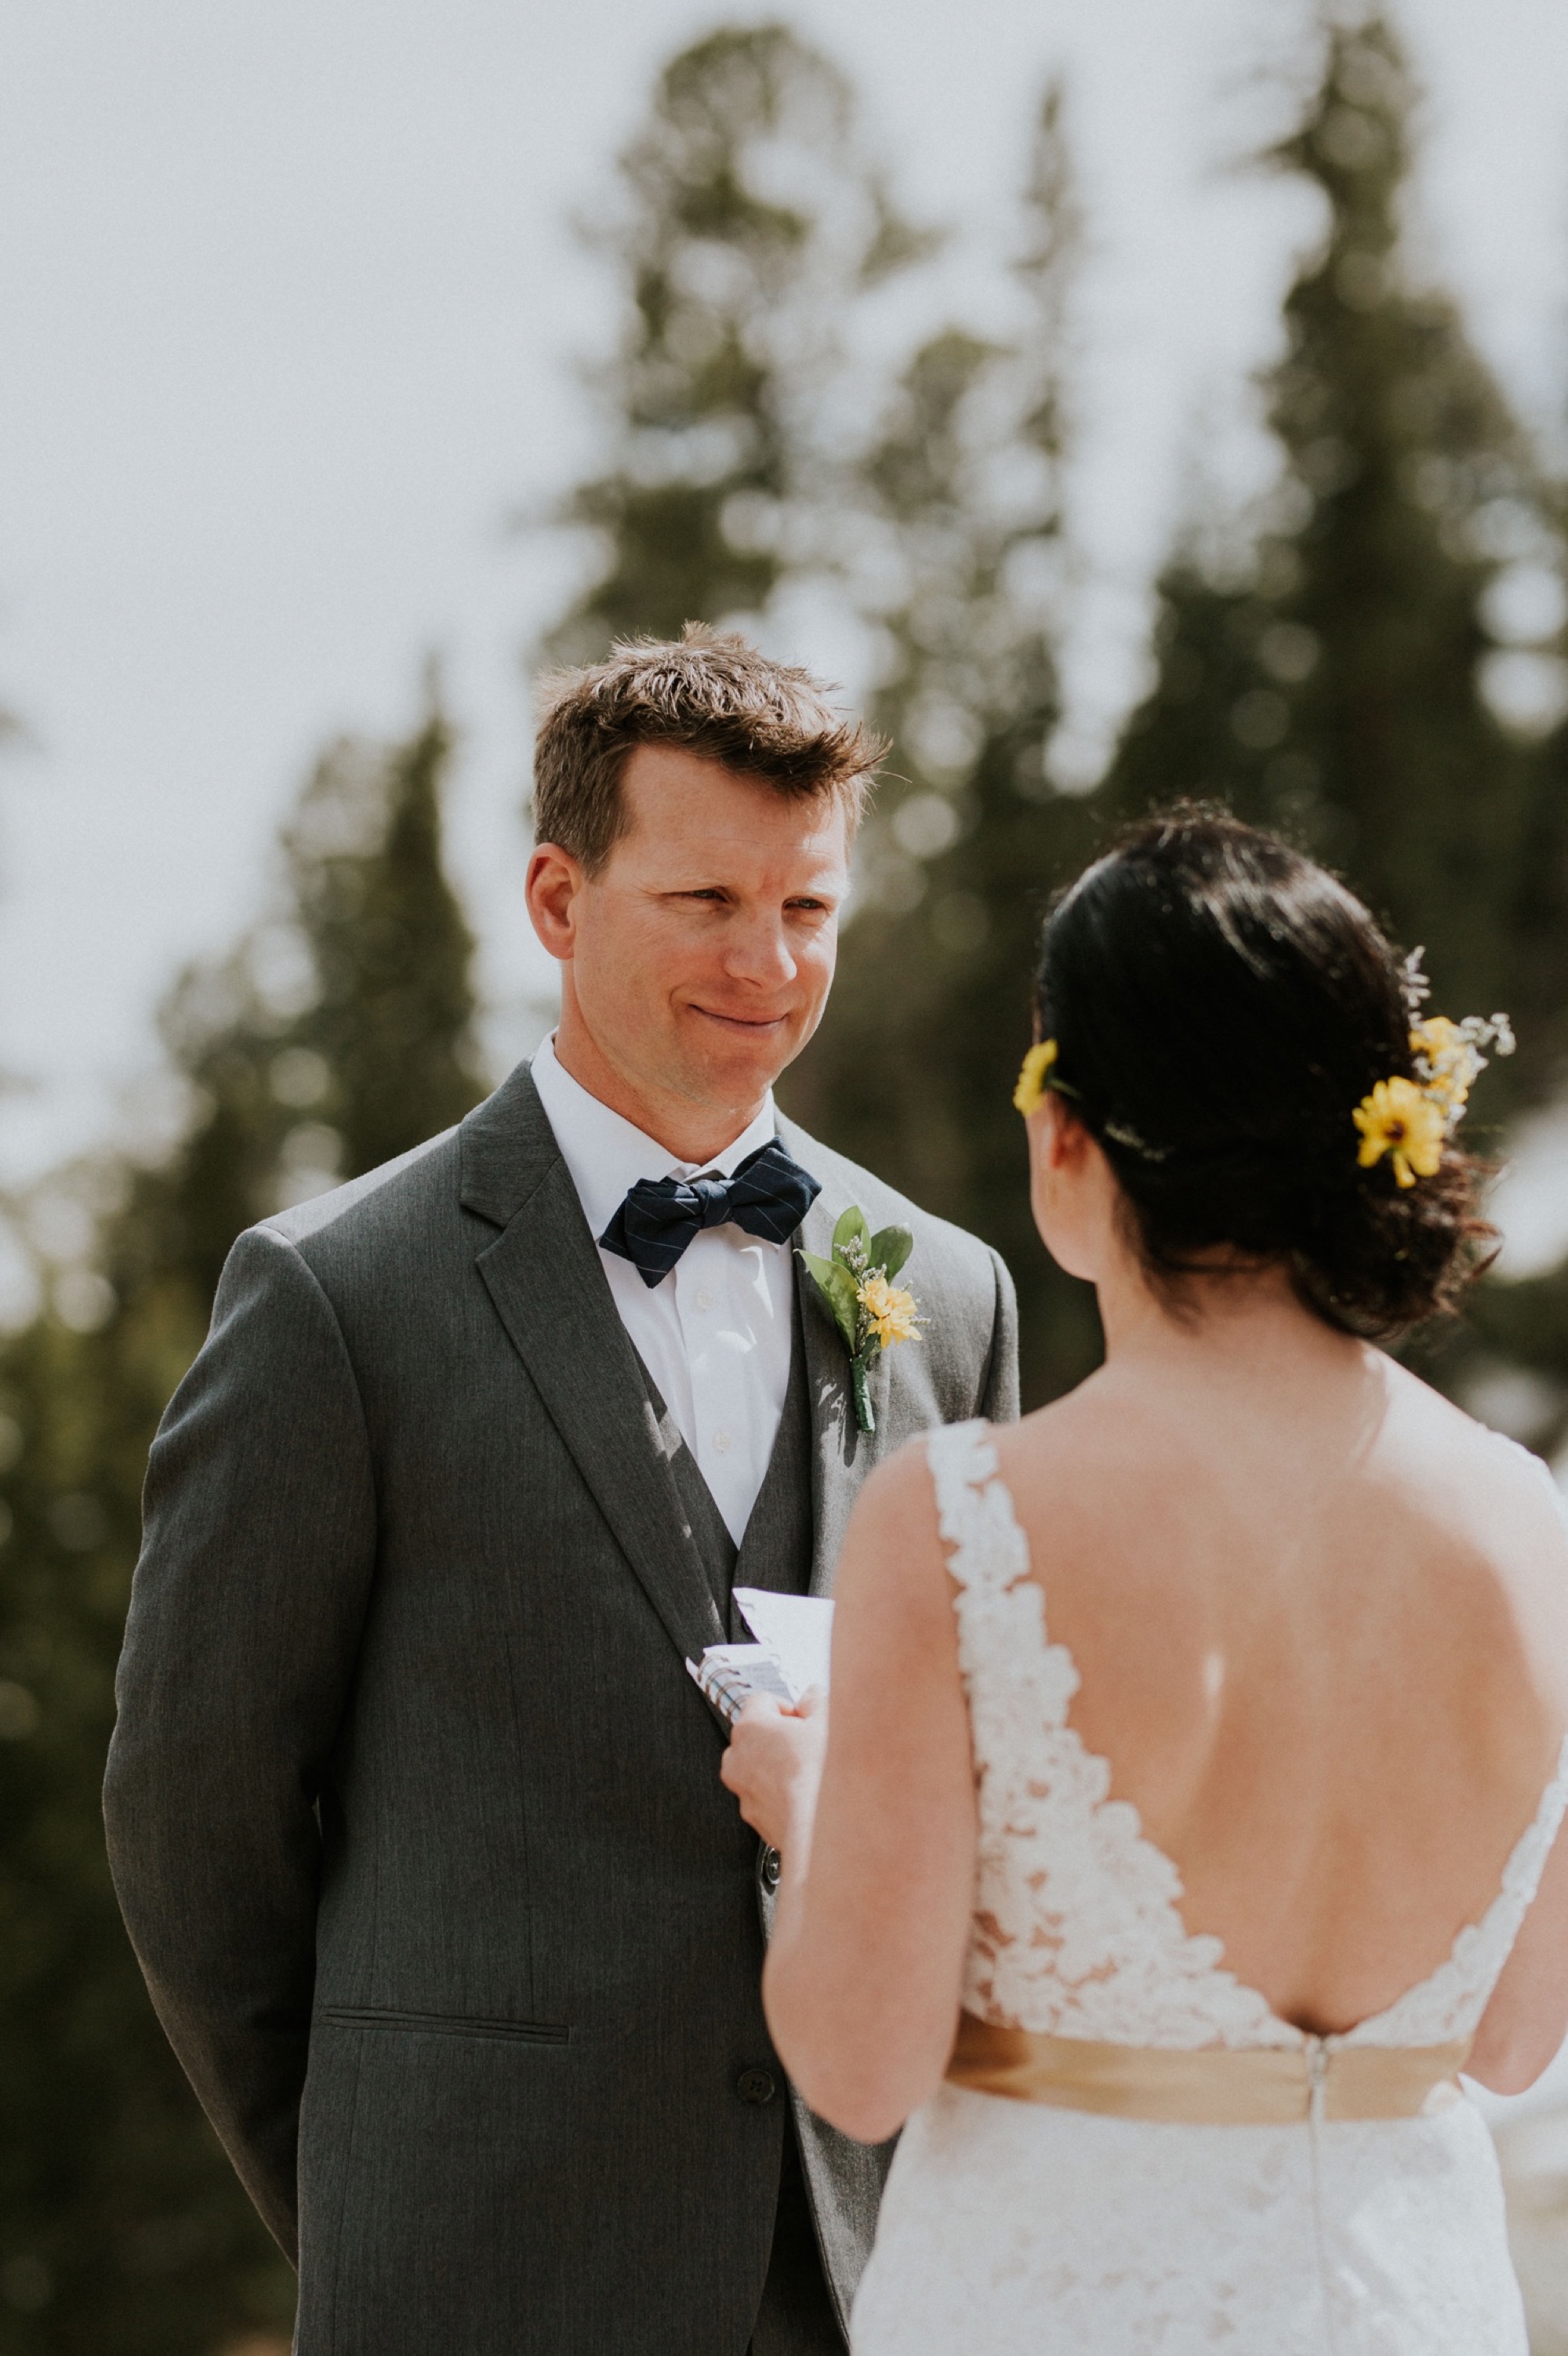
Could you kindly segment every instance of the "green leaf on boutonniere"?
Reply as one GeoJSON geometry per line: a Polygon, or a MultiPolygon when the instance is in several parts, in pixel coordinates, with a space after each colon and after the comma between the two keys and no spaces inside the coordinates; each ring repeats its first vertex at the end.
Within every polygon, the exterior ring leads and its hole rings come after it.
{"type": "Polygon", "coordinates": [[[836,1258],[852,1242],[858,1241],[869,1249],[870,1240],[868,1226],[863,1212],[857,1205],[852,1205],[842,1214],[835,1226],[832,1237],[832,1248],[836,1258]]]}
{"type": "Polygon", "coordinates": [[[853,1357],[856,1350],[859,1304],[855,1282],[849,1270],[841,1264],[801,1249],[799,1255],[829,1305],[841,1335],[853,1357]]]}
{"type": "Polygon", "coordinates": [[[905,1265],[915,1247],[912,1232],[901,1226],[891,1226],[876,1232],[871,1238],[866,1251],[871,1269],[881,1271],[890,1281],[905,1265]]]}

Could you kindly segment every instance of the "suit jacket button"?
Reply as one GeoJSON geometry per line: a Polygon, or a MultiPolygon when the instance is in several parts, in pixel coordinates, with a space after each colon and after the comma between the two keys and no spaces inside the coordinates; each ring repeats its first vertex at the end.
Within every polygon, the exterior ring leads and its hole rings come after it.
{"type": "Polygon", "coordinates": [[[780,1880],[781,1862],[779,1853],[772,1847],[764,1847],[761,1858],[761,1878],[765,1888],[770,1891],[776,1890],[780,1880]]]}
{"type": "Polygon", "coordinates": [[[740,2073],[736,2082],[736,2092],[742,2103],[757,2107],[765,2105],[774,2098],[777,2091],[776,2080],[768,2071],[759,2068],[748,2068],[740,2073]]]}

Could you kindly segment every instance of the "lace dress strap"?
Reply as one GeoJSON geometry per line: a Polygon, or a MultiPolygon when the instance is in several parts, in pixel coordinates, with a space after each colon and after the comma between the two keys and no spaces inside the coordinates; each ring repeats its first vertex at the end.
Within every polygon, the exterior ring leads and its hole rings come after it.
{"type": "Polygon", "coordinates": [[[929,1430],[925,1444],[936,1499],[940,1534],[949,1550],[948,1568],[961,1592],[959,1617],[964,1621],[963,1598],[996,1599],[1029,1574],[1032,1565],[1026,1539],[1016,1519],[1009,1493],[1000,1478],[998,1458],[989,1425],[980,1419],[929,1430]]]}
{"type": "Polygon", "coordinates": [[[969,1704],[983,1809],[987,1791],[994,1795],[1000,1825],[1011,1812],[1000,1795],[1009,1773],[1037,1772],[1041,1746],[1053,1760],[1080,1678],[1069,1653],[1047,1641],[1044,1591],[1032,1571],[1030,1549],[1004,1482],[989,1424],[979,1419],[928,1432],[926,1446],[950,1573],[955,1583],[960,1665],[969,1704]]]}
{"type": "Polygon", "coordinates": [[[1080,1676],[1069,1649],[1048,1640],[1047,1602],[986,1423],[976,1421],[933,1430],[925,1440],[940,1529],[954,1585],[959,1658],[970,1714],[979,1816],[976,1903],[965,1976],[965,2008],[979,2018],[1043,2031],[1135,2045],[1301,2044],[1301,2032],[1274,2019],[1263,1999],[1224,1969],[1219,1941],[1187,1933],[1180,1916],[1181,1880],[1172,1861],[1143,1835],[1137,1809],[1112,1797],[1109,1762],[1087,1750],[1068,1719],[1080,1676]]]}

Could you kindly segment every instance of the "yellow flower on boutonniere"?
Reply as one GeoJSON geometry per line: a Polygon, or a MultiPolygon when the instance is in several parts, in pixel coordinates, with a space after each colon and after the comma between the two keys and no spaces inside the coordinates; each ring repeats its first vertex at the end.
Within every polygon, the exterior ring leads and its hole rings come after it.
{"type": "Polygon", "coordinates": [[[1378,1083],[1351,1116],[1362,1140],[1358,1157],[1359,1167],[1370,1168],[1388,1153],[1398,1186],[1405,1190],[1414,1185],[1418,1177],[1433,1177],[1440,1167],[1446,1130],[1444,1106],[1416,1082],[1401,1076],[1378,1083]]]}
{"type": "Polygon", "coordinates": [[[840,1216],[833,1232],[831,1259],[800,1249],[800,1257],[825,1301],[850,1355],[853,1399],[857,1429],[870,1434],[876,1427],[868,1385],[869,1372],[882,1350],[902,1341],[918,1341],[918,1318],[915,1296],[892,1283],[915,1248],[909,1229],[893,1226],[872,1234],[859,1206],[852,1206],[840,1216]]]}
{"type": "Polygon", "coordinates": [[[908,1290],[893,1286],[885,1275],[874,1272],[864,1279],[857,1290],[859,1302],[869,1320],[881,1348],[897,1342],[918,1339],[915,1298],[908,1290]]]}
{"type": "Polygon", "coordinates": [[[1026,1119],[1039,1108],[1050,1085],[1048,1076],[1058,1059],[1058,1042],[1052,1038],[1036,1043],[1026,1055],[1013,1098],[1014,1108],[1026,1119]]]}

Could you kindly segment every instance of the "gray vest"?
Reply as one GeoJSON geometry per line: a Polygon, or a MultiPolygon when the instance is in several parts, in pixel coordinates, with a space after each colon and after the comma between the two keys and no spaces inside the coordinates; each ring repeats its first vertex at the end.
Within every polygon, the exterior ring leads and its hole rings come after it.
{"type": "Polygon", "coordinates": [[[731,1598],[736,1585],[804,1595],[810,1588],[813,1547],[811,1500],[812,1441],[807,1371],[798,1292],[795,1299],[789,1377],[783,1411],[767,1472],[738,1549],[695,1460],[679,1432],[646,1365],[642,1373],[689,1534],[695,1542],[730,1642],[750,1642],[750,1634],[731,1598]]]}

